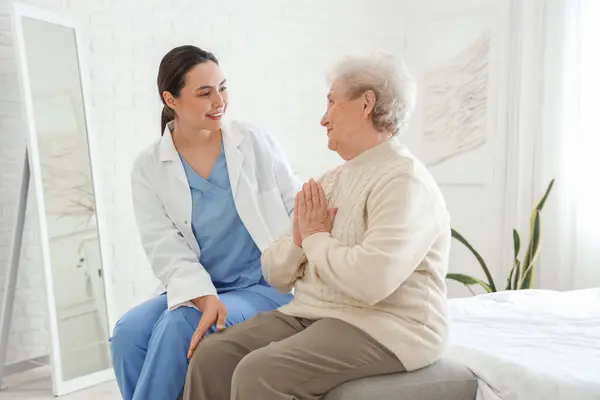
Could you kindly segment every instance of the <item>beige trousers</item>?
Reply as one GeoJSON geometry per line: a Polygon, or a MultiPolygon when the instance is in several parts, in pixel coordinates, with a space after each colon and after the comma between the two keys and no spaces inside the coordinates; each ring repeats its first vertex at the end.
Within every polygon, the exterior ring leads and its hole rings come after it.
{"type": "Polygon", "coordinates": [[[209,336],[201,342],[190,362],[184,392],[184,400],[300,400],[319,399],[330,390],[347,381],[363,377],[405,371],[404,366],[393,354],[361,330],[337,319],[321,319],[316,321],[292,317],[276,311],[259,314],[250,320],[209,336]]]}

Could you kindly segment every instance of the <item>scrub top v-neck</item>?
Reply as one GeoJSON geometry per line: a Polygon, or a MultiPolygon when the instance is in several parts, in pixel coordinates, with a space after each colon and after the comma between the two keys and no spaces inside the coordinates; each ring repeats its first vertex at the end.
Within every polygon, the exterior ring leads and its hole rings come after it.
{"type": "Polygon", "coordinates": [[[233,198],[223,146],[221,146],[221,151],[207,180],[202,177],[180,156],[189,183],[192,200],[192,229],[200,249],[200,262],[211,276],[214,285],[219,293],[239,289],[243,289],[258,284],[262,286],[266,284],[262,276],[261,261],[261,253],[239,216],[233,198]]]}

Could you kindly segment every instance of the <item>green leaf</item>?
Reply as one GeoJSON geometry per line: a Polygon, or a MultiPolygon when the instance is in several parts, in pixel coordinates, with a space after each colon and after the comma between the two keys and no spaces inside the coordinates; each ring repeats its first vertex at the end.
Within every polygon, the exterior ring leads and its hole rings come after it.
{"type": "Polygon", "coordinates": [[[472,285],[479,285],[485,289],[489,293],[496,292],[489,285],[482,281],[473,277],[463,274],[458,274],[450,273],[446,275],[446,279],[450,279],[461,283],[468,287],[472,285]]]}
{"type": "Polygon", "coordinates": [[[488,284],[486,284],[491,290],[493,293],[497,290],[492,277],[486,264],[481,256],[465,238],[455,230],[452,227],[451,231],[451,235],[457,240],[467,247],[475,257],[479,263],[485,274],[488,280],[488,284]]]}
{"type": "Polygon", "coordinates": [[[535,268],[535,261],[539,255],[541,239],[541,212],[556,180],[552,179],[549,184],[544,194],[534,209],[530,218],[530,241],[526,255],[523,264],[523,270],[520,279],[519,289],[523,288],[528,289],[532,287],[535,268]]]}
{"type": "Polygon", "coordinates": [[[511,268],[509,276],[507,280],[506,290],[516,290],[517,288],[518,276],[521,266],[521,262],[517,259],[515,259],[513,263],[513,267],[511,268]]]}
{"type": "Polygon", "coordinates": [[[515,261],[518,257],[518,256],[520,249],[520,238],[518,233],[514,228],[513,231],[513,235],[514,251],[514,255],[515,261]]]}
{"type": "Polygon", "coordinates": [[[516,290],[518,289],[518,285],[520,281],[522,276],[521,265],[520,261],[516,260],[514,264],[515,273],[514,273],[512,286],[511,288],[512,290],[516,290]]]}
{"type": "MultiPolygon", "coordinates": [[[[507,283],[505,289],[506,290],[512,290],[513,284],[512,282],[513,278],[513,273],[514,275],[516,265],[514,264],[513,263],[513,267],[510,271],[509,278],[508,276],[507,283]]],[[[514,261],[518,263],[518,260],[516,260],[514,261]]]]}
{"type": "Polygon", "coordinates": [[[540,229],[541,225],[541,210],[535,209],[532,215],[532,227],[530,244],[524,263],[521,282],[518,288],[530,289],[533,282],[533,276],[535,269],[535,261],[539,254],[541,238],[541,233],[540,229]]]}
{"type": "Polygon", "coordinates": [[[551,191],[555,181],[555,179],[552,179],[549,184],[545,192],[545,193],[536,206],[535,209],[541,211],[551,191]]]}
{"type": "Polygon", "coordinates": [[[509,282],[512,282],[511,286],[507,289],[516,290],[518,282],[521,276],[521,269],[520,271],[521,264],[518,259],[518,255],[520,251],[520,237],[517,231],[513,229],[514,256],[513,267],[511,271],[511,276],[509,282]]]}

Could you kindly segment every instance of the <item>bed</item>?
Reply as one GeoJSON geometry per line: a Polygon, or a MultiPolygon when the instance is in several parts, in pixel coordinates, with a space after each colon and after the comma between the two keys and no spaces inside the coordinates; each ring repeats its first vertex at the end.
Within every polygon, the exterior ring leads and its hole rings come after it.
{"type": "Polygon", "coordinates": [[[470,298],[450,300],[451,323],[450,344],[445,357],[459,361],[474,373],[478,381],[477,400],[585,400],[600,399],[600,288],[595,289],[561,292],[538,290],[509,291],[483,295],[470,298]]]}

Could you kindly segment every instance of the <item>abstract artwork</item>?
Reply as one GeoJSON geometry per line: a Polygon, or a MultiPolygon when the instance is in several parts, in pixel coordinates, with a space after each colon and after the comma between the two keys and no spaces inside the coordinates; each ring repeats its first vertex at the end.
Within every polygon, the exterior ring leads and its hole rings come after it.
{"type": "Polygon", "coordinates": [[[490,36],[488,32],[484,32],[475,42],[459,54],[437,65],[424,74],[424,95],[423,144],[422,153],[424,161],[430,166],[437,165],[452,157],[476,148],[484,144],[486,140],[486,128],[487,96],[489,76],[489,68],[490,36]]]}

